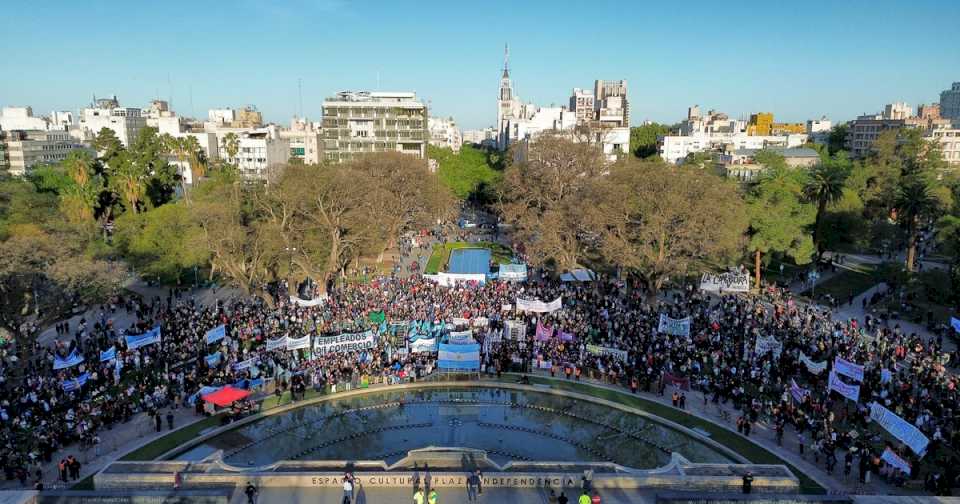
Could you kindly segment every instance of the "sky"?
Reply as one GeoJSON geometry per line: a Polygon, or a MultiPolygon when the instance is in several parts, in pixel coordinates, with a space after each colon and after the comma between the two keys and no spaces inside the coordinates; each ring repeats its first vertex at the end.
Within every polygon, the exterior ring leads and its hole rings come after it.
{"type": "Polygon", "coordinates": [[[510,69],[517,95],[540,106],[567,104],[573,87],[592,88],[594,79],[627,79],[632,124],[648,120],[673,123],[683,119],[690,104],[744,118],[754,111],[772,111],[778,121],[800,121],[825,115],[838,122],[881,110],[884,104],[902,100],[914,106],[938,101],[940,92],[960,79],[960,0],[704,1],[488,1],[210,0],[144,2],[101,0],[90,2],[47,0],[9,4],[0,18],[0,106],[32,106],[36,114],[83,108],[93,98],[116,94],[123,105],[145,107],[152,98],[169,99],[179,115],[205,117],[208,108],[256,106],[268,121],[286,124],[301,111],[297,84],[302,83],[302,115],[319,121],[323,99],[342,90],[413,91],[430,106],[431,115],[454,117],[463,129],[493,126],[505,43],[510,46],[510,69]]]}

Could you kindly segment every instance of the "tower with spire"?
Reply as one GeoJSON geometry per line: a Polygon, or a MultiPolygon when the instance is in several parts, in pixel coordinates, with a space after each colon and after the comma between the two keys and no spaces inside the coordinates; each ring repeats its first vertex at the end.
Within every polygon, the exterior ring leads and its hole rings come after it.
{"type": "Polygon", "coordinates": [[[509,137],[508,131],[510,119],[516,119],[519,112],[519,101],[514,94],[509,73],[509,47],[505,43],[504,52],[504,64],[499,88],[497,125],[498,131],[498,146],[501,151],[506,149],[509,137]]]}

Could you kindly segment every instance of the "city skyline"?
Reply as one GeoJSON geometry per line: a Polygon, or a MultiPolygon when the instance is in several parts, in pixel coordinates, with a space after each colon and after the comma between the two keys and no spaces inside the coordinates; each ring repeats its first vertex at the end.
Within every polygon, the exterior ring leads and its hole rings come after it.
{"type": "Polygon", "coordinates": [[[848,2],[838,5],[823,2],[794,7],[745,2],[719,9],[706,2],[692,2],[681,13],[662,5],[624,8],[604,3],[582,6],[533,3],[513,6],[501,2],[483,10],[426,2],[414,10],[391,4],[362,4],[329,0],[303,0],[272,7],[245,1],[220,11],[212,4],[168,3],[160,10],[147,5],[106,2],[89,5],[55,3],[17,7],[2,20],[5,46],[16,47],[30,40],[29,50],[9,52],[0,66],[4,74],[22,77],[0,80],[0,106],[32,106],[37,113],[82,108],[94,96],[117,95],[123,105],[143,107],[152,99],[170,100],[179,115],[203,118],[209,108],[256,106],[268,121],[284,124],[301,111],[298,85],[302,85],[303,116],[320,120],[322,100],[342,90],[414,91],[429,105],[431,116],[454,117],[463,129],[495,125],[497,84],[503,64],[503,43],[510,44],[510,68],[516,95],[539,106],[565,105],[574,87],[590,87],[595,79],[627,79],[630,89],[633,126],[647,119],[671,124],[683,118],[687,107],[695,104],[743,118],[756,111],[772,111],[779,121],[801,121],[826,115],[838,122],[880,110],[885,103],[903,101],[913,105],[936,102],[940,92],[958,79],[960,52],[947,50],[960,12],[960,5],[946,2],[848,2]],[[36,37],[52,26],[62,27],[59,34],[36,37]],[[590,22],[573,23],[579,15],[590,22]]]}

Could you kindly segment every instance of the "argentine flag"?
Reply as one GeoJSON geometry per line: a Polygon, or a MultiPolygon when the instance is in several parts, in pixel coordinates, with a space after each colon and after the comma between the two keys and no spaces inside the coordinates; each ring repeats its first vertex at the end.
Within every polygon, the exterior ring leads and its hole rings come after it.
{"type": "Polygon", "coordinates": [[[480,345],[476,343],[470,344],[446,344],[442,343],[439,345],[438,362],[438,368],[444,370],[479,370],[480,366],[480,345]]]}

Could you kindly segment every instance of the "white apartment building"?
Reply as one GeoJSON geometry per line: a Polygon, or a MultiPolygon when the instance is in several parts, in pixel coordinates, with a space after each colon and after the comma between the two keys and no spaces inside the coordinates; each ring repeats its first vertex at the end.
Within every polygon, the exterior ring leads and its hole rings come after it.
{"type": "Polygon", "coordinates": [[[806,132],[808,135],[812,135],[820,133],[829,133],[832,128],[832,121],[825,116],[824,116],[819,119],[813,120],[808,120],[806,123],[806,132]]]}
{"type": "Polygon", "coordinates": [[[749,135],[745,132],[738,132],[734,133],[698,133],[686,136],[680,135],[672,135],[664,136],[659,142],[659,155],[666,162],[677,164],[684,160],[689,154],[701,152],[714,151],[753,149],[762,149],[773,146],[790,148],[802,146],[809,137],[805,134],[795,134],[780,136],[759,136],[749,135]]]}
{"type": "Polygon", "coordinates": [[[569,103],[569,109],[573,111],[578,122],[587,122],[595,119],[595,96],[593,91],[579,88],[574,88],[569,103]]]}
{"type": "Polygon", "coordinates": [[[219,155],[223,159],[237,167],[242,178],[251,181],[266,181],[282,168],[290,159],[290,140],[280,138],[266,129],[253,132],[248,132],[238,135],[239,148],[236,157],[229,157],[224,141],[219,143],[219,155]]]}
{"type": "Polygon", "coordinates": [[[146,127],[146,121],[140,108],[119,107],[118,99],[114,96],[108,99],[99,99],[90,107],[82,110],[79,125],[83,134],[84,138],[92,139],[104,128],[112,130],[123,145],[129,147],[136,138],[142,128],[146,127]]]}
{"type": "Polygon", "coordinates": [[[896,103],[884,105],[885,107],[882,115],[883,119],[896,120],[904,120],[913,117],[913,107],[903,102],[896,102],[896,103]]]}
{"type": "Polygon", "coordinates": [[[7,157],[6,162],[9,174],[15,176],[22,176],[28,174],[31,169],[41,165],[58,163],[66,159],[72,152],[80,150],[92,151],[88,148],[75,142],[68,132],[61,131],[25,130],[15,130],[0,133],[0,140],[4,145],[7,157]]]}
{"type": "Polygon", "coordinates": [[[960,128],[941,128],[929,131],[925,136],[927,140],[937,141],[940,145],[944,160],[953,165],[960,165],[960,128]]]}
{"type": "Polygon", "coordinates": [[[463,143],[467,143],[495,147],[496,145],[497,133],[497,129],[492,127],[473,130],[464,130],[462,136],[463,143]]]}
{"type": "Polygon", "coordinates": [[[323,101],[323,118],[324,158],[329,162],[339,163],[365,153],[382,152],[399,152],[415,156],[423,160],[426,156],[426,148],[429,138],[427,106],[417,99],[414,92],[357,92],[345,91],[323,101]]]}
{"type": "Polygon", "coordinates": [[[291,122],[290,129],[279,130],[278,133],[279,138],[288,140],[290,147],[290,155],[291,159],[299,159],[305,164],[318,164],[322,161],[323,149],[322,129],[319,123],[309,121],[304,118],[295,118],[291,122]]]}
{"type": "Polygon", "coordinates": [[[49,121],[45,118],[34,116],[32,108],[28,106],[24,107],[5,107],[0,110],[0,130],[10,131],[15,130],[45,130],[49,129],[49,121]]]}
{"type": "Polygon", "coordinates": [[[448,148],[458,153],[463,142],[463,138],[460,131],[452,117],[448,118],[430,117],[428,120],[428,128],[430,136],[429,144],[441,148],[448,148]]]}
{"type": "Polygon", "coordinates": [[[680,123],[679,134],[682,136],[690,136],[700,134],[734,134],[747,132],[747,121],[740,119],[730,119],[726,114],[713,110],[709,110],[705,116],[701,114],[699,104],[688,108],[688,117],[680,123]]]}

